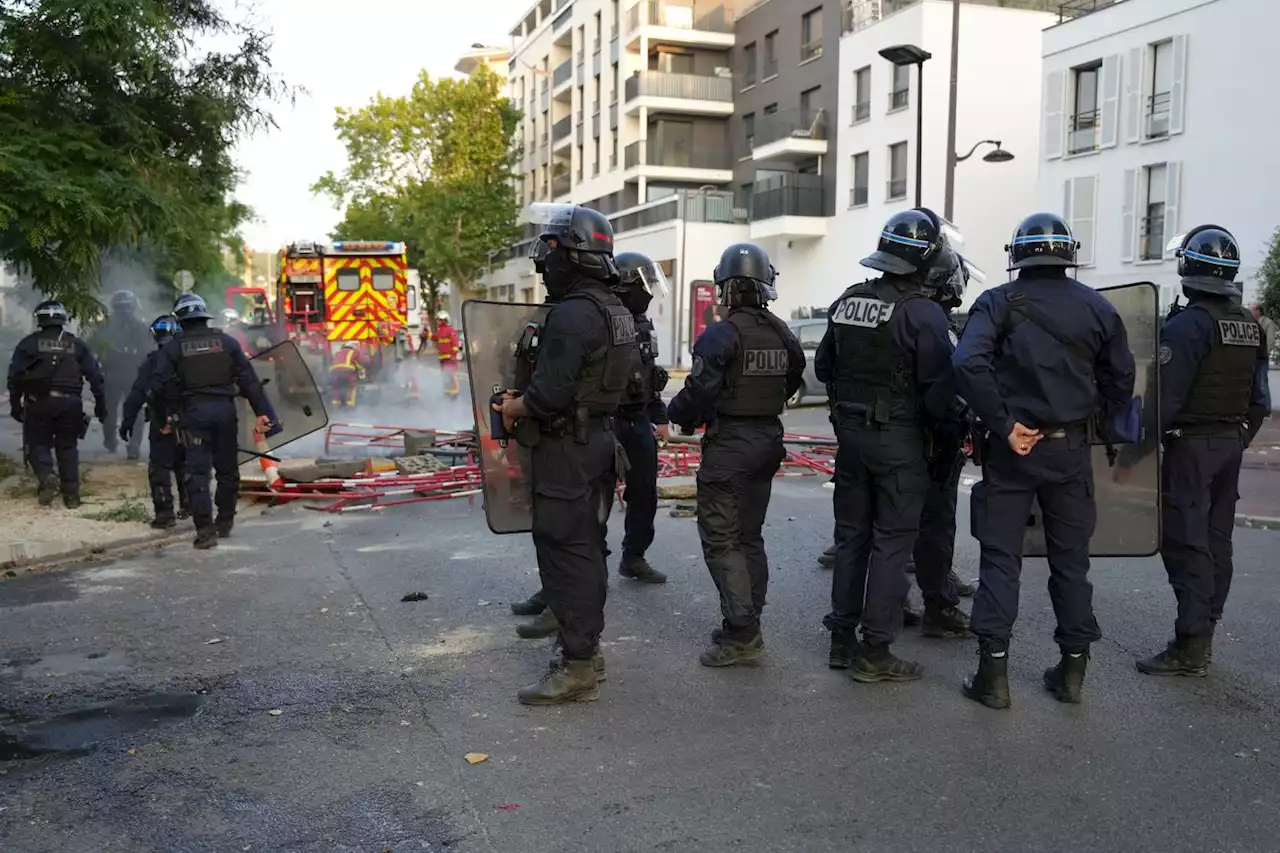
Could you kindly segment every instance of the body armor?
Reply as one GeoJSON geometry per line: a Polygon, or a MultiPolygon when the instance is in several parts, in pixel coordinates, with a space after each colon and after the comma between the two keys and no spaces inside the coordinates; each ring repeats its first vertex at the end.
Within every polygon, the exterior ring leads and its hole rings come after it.
{"type": "Polygon", "coordinates": [[[1261,327],[1246,309],[1223,300],[1214,299],[1194,302],[1187,310],[1198,308],[1205,311],[1213,320],[1213,336],[1209,353],[1200,363],[1185,403],[1174,419],[1175,426],[1245,422],[1252,395],[1256,364],[1261,355],[1263,336],[1261,327]]]}
{"type": "Polygon", "coordinates": [[[35,396],[46,396],[52,391],[79,395],[82,387],[82,376],[76,352],[76,337],[57,327],[50,327],[35,334],[37,353],[19,377],[18,384],[24,394],[35,396]]]}
{"type": "Polygon", "coordinates": [[[882,278],[850,287],[832,306],[828,315],[833,326],[835,349],[835,378],[830,391],[835,402],[859,404],[866,407],[869,419],[877,423],[917,423],[920,419],[921,403],[914,379],[913,366],[906,354],[893,343],[890,321],[896,309],[909,300],[924,297],[920,292],[905,292],[882,278]]]}
{"type": "Polygon", "coordinates": [[[644,315],[635,315],[637,338],[635,354],[632,359],[626,387],[620,404],[623,408],[645,406],[651,401],[658,389],[655,382],[656,366],[655,362],[659,351],[652,322],[644,315]]]}
{"type": "Polygon", "coordinates": [[[193,328],[182,332],[178,340],[182,355],[178,362],[177,371],[183,393],[190,393],[211,388],[223,388],[234,384],[235,378],[234,362],[225,342],[223,333],[216,329],[208,328],[193,328]]]}
{"type": "Polygon", "coordinates": [[[789,333],[780,321],[765,309],[746,307],[732,309],[727,320],[738,331],[740,344],[738,356],[729,367],[724,387],[717,401],[716,410],[719,415],[733,417],[776,417],[784,410],[787,394],[787,378],[790,362],[785,335],[789,333]]]}
{"type": "Polygon", "coordinates": [[[615,296],[589,288],[582,288],[569,295],[566,299],[589,299],[601,313],[607,334],[605,346],[587,355],[587,362],[578,380],[575,396],[575,405],[591,414],[610,414],[616,410],[624,392],[630,374],[638,336],[633,315],[615,296]]]}

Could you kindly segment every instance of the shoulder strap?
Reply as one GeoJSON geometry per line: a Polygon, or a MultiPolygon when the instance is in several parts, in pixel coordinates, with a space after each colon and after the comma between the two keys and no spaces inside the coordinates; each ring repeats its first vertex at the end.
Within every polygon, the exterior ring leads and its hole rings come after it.
{"type": "Polygon", "coordinates": [[[1047,333],[1069,350],[1091,365],[1097,356],[1081,342],[1066,335],[1055,328],[1052,321],[1044,311],[1032,303],[1021,289],[1010,288],[1007,292],[1007,309],[1001,329],[1002,337],[1007,338],[1018,324],[1024,321],[1030,321],[1047,333]]]}

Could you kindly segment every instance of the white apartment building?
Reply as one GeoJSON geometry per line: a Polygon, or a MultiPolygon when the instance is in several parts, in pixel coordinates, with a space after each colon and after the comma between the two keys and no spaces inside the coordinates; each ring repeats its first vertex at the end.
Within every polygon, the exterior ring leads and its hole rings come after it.
{"type": "Polygon", "coordinates": [[[506,78],[508,74],[508,64],[511,52],[508,48],[493,46],[488,46],[477,43],[461,56],[455,65],[455,71],[472,78],[482,68],[487,68],[502,78],[506,78]]]}
{"type": "Polygon", "coordinates": [[[1159,284],[1165,306],[1180,292],[1174,258],[1163,249],[1173,237],[1199,224],[1214,223],[1230,229],[1240,244],[1246,305],[1257,291],[1253,279],[1279,221],[1280,175],[1272,140],[1277,118],[1266,106],[1243,110],[1243,89],[1255,81],[1269,81],[1275,67],[1274,36],[1280,29],[1280,4],[1272,0],[1118,0],[1114,4],[1046,30],[1043,40],[1044,103],[1039,187],[1041,207],[1066,212],[1082,245],[1080,278],[1097,287],[1146,280],[1159,284]]]}

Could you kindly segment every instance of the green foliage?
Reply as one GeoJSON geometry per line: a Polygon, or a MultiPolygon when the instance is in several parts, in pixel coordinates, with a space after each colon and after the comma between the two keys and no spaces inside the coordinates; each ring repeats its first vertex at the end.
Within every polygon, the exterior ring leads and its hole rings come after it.
{"type": "Polygon", "coordinates": [[[98,272],[104,252],[123,249],[140,253],[166,282],[178,268],[207,273],[219,267],[221,246],[250,213],[230,199],[238,178],[230,155],[238,136],[272,124],[262,104],[287,91],[270,70],[266,35],[222,16],[217,0],[0,0],[0,186],[0,254],[31,274],[41,292],[64,301],[76,316],[97,313],[98,272]],[[197,42],[227,44],[230,50],[213,51],[197,48],[197,42]]]}
{"type": "Polygon", "coordinates": [[[83,518],[96,521],[117,522],[123,523],[134,522],[146,523],[151,521],[152,517],[146,506],[136,498],[127,498],[122,495],[122,502],[106,510],[80,514],[83,518]]]}
{"type": "Polygon", "coordinates": [[[1280,323],[1280,226],[1273,234],[1267,255],[1255,275],[1259,288],[1259,300],[1263,314],[1275,321],[1280,323]]]}
{"type": "Polygon", "coordinates": [[[468,295],[487,266],[490,252],[504,247],[516,238],[512,140],[520,115],[503,93],[499,77],[486,68],[469,79],[442,78],[434,81],[423,71],[408,96],[391,98],[379,94],[365,106],[355,110],[339,109],[335,127],[347,150],[348,164],[341,174],[327,173],[312,186],[315,192],[330,194],[346,209],[345,217],[334,235],[400,239],[408,245],[410,264],[419,270],[435,304],[439,282],[449,281],[461,296],[468,295]],[[356,229],[385,228],[384,232],[355,234],[356,229]]]}

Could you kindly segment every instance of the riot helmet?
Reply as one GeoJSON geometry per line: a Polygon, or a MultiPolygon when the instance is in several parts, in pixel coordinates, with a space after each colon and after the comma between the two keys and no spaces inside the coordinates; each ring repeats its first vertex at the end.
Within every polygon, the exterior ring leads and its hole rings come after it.
{"type": "Polygon", "coordinates": [[[69,321],[69,315],[67,310],[61,302],[54,300],[46,300],[37,305],[34,311],[34,317],[39,328],[60,327],[66,325],[69,321]]]}
{"type": "Polygon", "coordinates": [[[162,345],[179,332],[180,327],[176,320],[169,314],[158,316],[151,324],[150,329],[153,338],[158,345],[162,345]]]}
{"type": "Polygon", "coordinates": [[[1060,216],[1050,213],[1035,213],[1025,218],[1019,225],[1009,245],[1005,247],[1008,254],[1010,271],[1036,267],[1068,268],[1077,266],[1077,254],[1080,244],[1075,239],[1066,221],[1060,216]]]}
{"type": "Polygon", "coordinates": [[[612,285],[619,278],[614,258],[614,232],[608,218],[598,211],[577,205],[536,203],[529,206],[521,215],[521,222],[539,226],[540,232],[530,246],[529,255],[549,292],[561,298],[572,289],[575,277],[584,276],[612,285]]]}
{"type": "Polygon", "coordinates": [[[1174,238],[1166,247],[1166,251],[1172,251],[1177,259],[1177,268],[1184,290],[1214,295],[1241,296],[1241,289],[1234,281],[1240,266],[1240,256],[1238,244],[1230,232],[1220,226],[1209,224],[1199,226],[1183,235],[1174,238]]]}
{"type": "Polygon", "coordinates": [[[664,297],[669,291],[666,277],[660,266],[645,254],[636,252],[626,252],[616,256],[615,261],[620,277],[613,289],[625,306],[634,314],[644,314],[654,296],[664,297]]]}
{"type": "Polygon", "coordinates": [[[242,321],[239,314],[235,309],[227,308],[220,311],[220,316],[223,326],[230,326],[238,324],[242,321]]]}
{"type": "Polygon", "coordinates": [[[172,314],[179,322],[184,324],[190,321],[213,319],[203,298],[193,293],[187,293],[179,297],[175,303],[172,314]]]}
{"type": "Polygon", "coordinates": [[[137,299],[133,292],[126,290],[119,290],[112,295],[109,302],[109,310],[112,315],[116,314],[133,315],[137,311],[139,304],[137,299]]]}
{"type": "Polygon", "coordinates": [[[765,250],[753,243],[736,243],[725,249],[714,271],[713,276],[720,304],[732,307],[752,306],[763,307],[769,302],[777,298],[775,283],[777,275],[765,250]]]}
{"type": "Polygon", "coordinates": [[[887,221],[880,235],[877,250],[861,261],[862,265],[891,275],[910,276],[927,271],[944,245],[944,220],[928,208],[915,208],[894,215],[887,221]]]}

